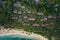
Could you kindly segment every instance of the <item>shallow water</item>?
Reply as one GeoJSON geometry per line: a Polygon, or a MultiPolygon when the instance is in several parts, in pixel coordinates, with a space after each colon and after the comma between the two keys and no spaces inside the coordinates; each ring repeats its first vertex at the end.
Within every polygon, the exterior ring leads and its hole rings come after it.
{"type": "Polygon", "coordinates": [[[0,36],[0,40],[38,40],[35,38],[29,37],[21,35],[2,35],[4,36],[0,36]]]}

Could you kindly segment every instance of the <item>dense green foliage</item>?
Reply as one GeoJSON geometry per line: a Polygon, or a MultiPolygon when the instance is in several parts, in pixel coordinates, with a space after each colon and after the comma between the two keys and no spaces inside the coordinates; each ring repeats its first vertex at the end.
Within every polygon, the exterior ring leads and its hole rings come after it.
{"type": "MultiPolygon", "coordinates": [[[[51,0],[51,2],[46,0],[47,1],[43,0],[40,0],[39,3],[36,3],[32,0],[7,0],[7,3],[4,3],[0,2],[0,25],[4,26],[6,28],[19,28],[20,29],[21,28],[25,30],[25,31],[32,32],[39,34],[41,34],[46,37],[49,37],[51,39],[52,36],[58,37],[59,39],[60,35],[60,18],[57,18],[57,16],[60,16],[60,4],[60,0],[51,0]],[[41,22],[40,20],[42,19],[40,19],[41,17],[35,14],[31,13],[32,14],[27,14],[26,11],[27,8],[33,11],[38,12],[43,12],[45,16],[51,15],[56,17],[54,19],[50,18],[52,19],[47,18],[49,19],[46,21],[41,22]],[[14,9],[18,9],[17,10],[21,9],[23,13],[22,13],[21,17],[22,15],[22,20],[20,21],[11,19],[11,15],[12,17],[13,15],[20,16],[18,14],[14,14],[13,11],[14,9]],[[14,3],[17,1],[19,1],[21,4],[26,6],[26,9],[22,9],[19,7],[14,7],[13,4],[14,3]],[[27,15],[35,18],[37,20],[33,21],[30,21],[26,19],[23,18],[23,16],[27,16],[27,15]],[[40,24],[41,25],[37,27],[32,26],[32,25],[35,21],[36,22],[40,24]],[[28,22],[29,25],[30,23],[30,26],[26,26],[21,23],[26,21],[27,22],[28,22]],[[42,24],[46,24],[47,22],[49,25],[50,26],[41,26],[42,24]],[[52,21],[53,25],[51,25],[48,23],[51,23],[52,21]],[[55,6],[57,3],[59,6],[55,6]],[[56,11],[56,9],[57,9],[57,10],[56,11]]],[[[57,38],[57,40],[58,40],[58,39],[57,38]]]]}

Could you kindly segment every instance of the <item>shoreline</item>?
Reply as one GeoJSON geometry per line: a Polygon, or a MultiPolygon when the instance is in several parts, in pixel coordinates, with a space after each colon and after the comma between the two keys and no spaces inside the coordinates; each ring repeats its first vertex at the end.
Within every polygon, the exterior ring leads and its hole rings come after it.
{"type": "Polygon", "coordinates": [[[7,35],[12,35],[17,34],[25,36],[30,37],[36,38],[40,40],[49,40],[41,35],[36,34],[34,33],[30,33],[23,30],[20,30],[12,29],[8,31],[8,29],[4,29],[4,33],[3,30],[0,30],[0,36],[7,35]]]}

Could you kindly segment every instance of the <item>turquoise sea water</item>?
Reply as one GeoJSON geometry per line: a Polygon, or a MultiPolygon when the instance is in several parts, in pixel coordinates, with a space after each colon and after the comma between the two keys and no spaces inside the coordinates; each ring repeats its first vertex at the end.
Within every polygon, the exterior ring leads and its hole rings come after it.
{"type": "Polygon", "coordinates": [[[21,35],[16,35],[18,34],[14,35],[6,35],[0,36],[0,40],[38,40],[35,38],[29,37],[21,35]]]}

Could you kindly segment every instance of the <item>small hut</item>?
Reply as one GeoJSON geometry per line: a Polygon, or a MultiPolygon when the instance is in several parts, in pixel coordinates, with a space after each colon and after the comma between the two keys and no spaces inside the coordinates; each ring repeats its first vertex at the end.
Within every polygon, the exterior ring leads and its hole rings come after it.
{"type": "Polygon", "coordinates": [[[34,18],[28,18],[28,20],[34,21],[36,19],[34,18]]]}
{"type": "Polygon", "coordinates": [[[38,12],[37,15],[44,15],[42,12],[38,12]]]}
{"type": "Polygon", "coordinates": [[[18,17],[16,16],[12,16],[11,19],[18,19],[18,17]]]}
{"type": "Polygon", "coordinates": [[[40,26],[38,23],[34,23],[32,26],[40,26]]]}

